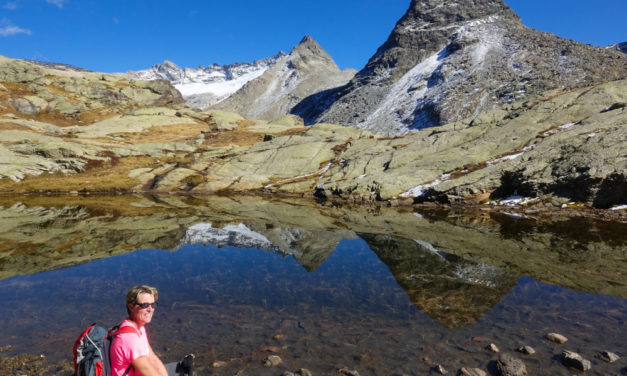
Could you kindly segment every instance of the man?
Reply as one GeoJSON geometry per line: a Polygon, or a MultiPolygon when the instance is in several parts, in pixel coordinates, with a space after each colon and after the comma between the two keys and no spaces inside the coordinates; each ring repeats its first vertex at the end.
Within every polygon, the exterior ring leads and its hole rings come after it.
{"type": "MultiPolygon", "coordinates": [[[[146,285],[138,285],[132,287],[128,292],[126,298],[126,306],[129,317],[120,324],[118,328],[130,327],[135,331],[122,332],[116,335],[112,342],[110,352],[112,376],[168,376],[168,371],[181,371],[181,363],[177,368],[177,363],[169,364],[167,368],[151,348],[146,332],[145,325],[151,322],[154,311],[157,305],[158,293],[157,289],[146,285]]],[[[194,355],[186,356],[187,363],[191,363],[194,355]]],[[[191,374],[191,370],[186,370],[179,374],[191,374]]]]}

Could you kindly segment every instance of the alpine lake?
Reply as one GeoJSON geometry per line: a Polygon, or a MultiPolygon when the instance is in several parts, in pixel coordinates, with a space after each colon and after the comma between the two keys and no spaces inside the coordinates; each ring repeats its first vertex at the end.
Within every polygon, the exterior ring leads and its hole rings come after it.
{"type": "Polygon", "coordinates": [[[562,375],[585,374],[563,364],[562,351],[575,351],[592,363],[587,375],[627,375],[627,224],[570,217],[543,218],[489,210],[465,210],[453,208],[393,208],[373,206],[344,206],[310,200],[220,196],[117,196],[46,196],[0,197],[0,355],[7,357],[28,354],[44,359],[46,363],[69,362],[75,338],[92,322],[110,328],[127,316],[123,301],[130,285],[146,284],[159,288],[158,309],[147,328],[153,349],[167,363],[193,351],[197,375],[279,375],[305,368],[315,375],[436,375],[438,364],[453,375],[463,367],[481,369],[494,376],[499,355],[488,348],[492,344],[523,361],[529,375],[562,375]],[[548,333],[560,333],[569,339],[562,345],[546,339],[548,333]],[[615,352],[621,358],[611,363],[601,360],[601,351],[615,352]],[[280,356],[281,362],[273,367],[264,365],[269,355],[280,356]],[[518,352],[520,346],[532,346],[534,355],[518,352]]]}

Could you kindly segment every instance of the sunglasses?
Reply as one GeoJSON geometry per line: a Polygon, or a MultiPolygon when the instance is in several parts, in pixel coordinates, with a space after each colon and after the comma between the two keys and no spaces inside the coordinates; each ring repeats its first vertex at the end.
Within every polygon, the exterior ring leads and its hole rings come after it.
{"type": "Polygon", "coordinates": [[[142,309],[145,309],[149,307],[156,308],[158,304],[156,303],[158,302],[155,302],[151,303],[136,303],[134,304],[142,309]]]}

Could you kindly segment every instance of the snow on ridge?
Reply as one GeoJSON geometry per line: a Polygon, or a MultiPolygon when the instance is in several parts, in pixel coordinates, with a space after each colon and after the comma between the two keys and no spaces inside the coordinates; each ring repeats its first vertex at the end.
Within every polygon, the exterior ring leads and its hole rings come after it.
{"type": "Polygon", "coordinates": [[[214,97],[210,104],[216,103],[234,93],[241,88],[248,82],[258,77],[286,55],[282,52],[272,57],[255,61],[251,63],[238,63],[221,66],[216,64],[203,68],[181,68],[172,62],[166,61],[162,64],[158,64],[148,69],[139,71],[130,71],[122,75],[133,79],[146,80],[166,79],[170,81],[187,101],[188,97],[206,94],[214,97]]]}
{"type": "Polygon", "coordinates": [[[241,88],[248,82],[258,77],[266,71],[268,67],[265,68],[251,71],[229,80],[224,74],[220,76],[216,73],[208,76],[216,79],[212,80],[208,80],[196,79],[196,81],[190,81],[174,84],[175,88],[180,91],[184,97],[192,95],[210,93],[219,97],[223,97],[232,94],[241,88]]]}
{"type": "Polygon", "coordinates": [[[233,246],[243,248],[255,248],[275,252],[280,250],[269,240],[265,236],[250,229],[243,223],[236,225],[228,225],[222,228],[213,227],[211,223],[198,223],[188,228],[185,235],[181,240],[177,249],[186,244],[211,244],[219,247],[226,246],[233,246]]]}
{"type": "Polygon", "coordinates": [[[423,97],[427,91],[427,82],[432,73],[439,67],[441,58],[446,48],[435,53],[418,64],[392,85],[385,98],[377,108],[371,113],[367,117],[362,123],[357,125],[362,128],[367,129],[375,127],[379,124],[386,123],[393,125],[401,124],[402,120],[411,116],[416,107],[416,103],[423,97]],[[402,114],[397,113],[394,109],[401,107],[405,109],[402,114]]]}
{"type": "Polygon", "coordinates": [[[432,244],[421,240],[415,239],[413,240],[424,248],[435,254],[441,258],[446,260],[446,253],[442,251],[435,248],[432,244]]]}

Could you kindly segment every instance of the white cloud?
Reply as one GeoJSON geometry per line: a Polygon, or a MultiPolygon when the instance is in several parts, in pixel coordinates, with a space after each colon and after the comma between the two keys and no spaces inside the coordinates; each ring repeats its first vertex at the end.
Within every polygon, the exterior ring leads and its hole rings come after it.
{"type": "Polygon", "coordinates": [[[47,3],[52,4],[60,8],[62,8],[64,4],[68,2],[68,0],[46,0],[47,3]]]}
{"type": "Polygon", "coordinates": [[[27,29],[23,29],[19,27],[15,26],[7,26],[0,28],[0,35],[4,36],[5,37],[14,35],[19,34],[25,34],[30,35],[31,31],[27,29]]]}
{"type": "Polygon", "coordinates": [[[4,6],[5,9],[14,10],[18,8],[18,1],[8,1],[4,6]]]}

